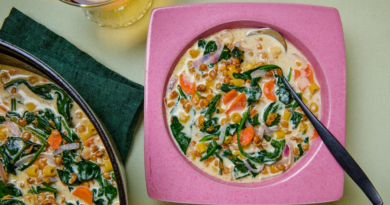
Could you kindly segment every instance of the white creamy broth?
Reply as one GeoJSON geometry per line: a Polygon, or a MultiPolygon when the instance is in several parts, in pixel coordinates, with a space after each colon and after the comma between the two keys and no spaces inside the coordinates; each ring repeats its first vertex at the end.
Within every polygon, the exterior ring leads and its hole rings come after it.
{"type": "Polygon", "coordinates": [[[294,47],[291,43],[287,42],[287,50],[275,39],[266,35],[258,35],[246,37],[247,33],[254,29],[231,29],[218,32],[204,39],[200,39],[188,49],[178,62],[168,83],[165,100],[167,119],[172,136],[184,155],[199,168],[209,174],[222,180],[247,183],[265,180],[279,175],[287,171],[302,157],[309,151],[312,140],[318,135],[299,106],[295,105],[295,101],[281,80],[282,72],[296,92],[302,97],[303,101],[319,119],[321,111],[321,93],[313,68],[301,52],[294,47]],[[239,133],[240,143],[236,142],[239,133]]]}
{"type": "Polygon", "coordinates": [[[0,64],[0,155],[1,159],[0,170],[0,199],[11,204],[77,204],[112,204],[119,205],[118,192],[112,165],[105,148],[96,130],[86,115],[80,108],[62,89],[43,77],[21,69],[0,64]]]}

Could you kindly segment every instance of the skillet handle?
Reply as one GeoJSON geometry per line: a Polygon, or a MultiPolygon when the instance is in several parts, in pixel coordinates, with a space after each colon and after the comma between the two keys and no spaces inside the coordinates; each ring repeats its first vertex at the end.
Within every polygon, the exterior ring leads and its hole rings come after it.
{"type": "Polygon", "coordinates": [[[345,171],[361,189],[366,195],[369,199],[374,205],[381,205],[384,203],[373,185],[363,171],[343,146],[339,142],[311,112],[305,105],[295,92],[283,75],[282,79],[284,83],[287,87],[292,95],[312,124],[325,144],[336,160],[345,171]]]}

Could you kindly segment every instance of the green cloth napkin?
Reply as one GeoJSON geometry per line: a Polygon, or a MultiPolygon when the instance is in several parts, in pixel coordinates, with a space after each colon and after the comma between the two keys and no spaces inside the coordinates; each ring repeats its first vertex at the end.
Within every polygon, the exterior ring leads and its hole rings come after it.
{"type": "Polygon", "coordinates": [[[25,15],[14,7],[4,22],[3,26],[0,31],[0,38],[25,50],[40,59],[47,64],[63,77],[84,99],[99,117],[103,122],[110,132],[115,142],[123,161],[127,158],[131,146],[133,135],[136,125],[143,110],[144,88],[143,86],[133,82],[105,67],[90,56],[82,51],[62,37],[25,15]]]}

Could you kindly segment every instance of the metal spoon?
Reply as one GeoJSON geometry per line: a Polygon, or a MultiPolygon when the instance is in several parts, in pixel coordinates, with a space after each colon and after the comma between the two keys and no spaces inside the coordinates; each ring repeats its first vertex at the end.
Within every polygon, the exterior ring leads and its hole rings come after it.
{"type": "MultiPolygon", "coordinates": [[[[298,96],[290,85],[285,77],[283,76],[282,80],[289,90],[293,96],[295,100],[301,108],[312,124],[325,144],[336,160],[345,171],[361,189],[366,195],[369,199],[374,205],[381,205],[384,203],[375,188],[361,168],[343,146],[339,142],[330,132],[313,114],[306,106],[298,96]]],[[[272,36],[280,42],[285,48],[287,51],[287,48],[285,40],[280,33],[272,29],[265,28],[263,29],[255,30],[250,32],[247,36],[263,34],[272,36]]]]}
{"type": "Polygon", "coordinates": [[[259,29],[253,30],[248,33],[246,37],[252,36],[255,35],[259,35],[263,34],[264,35],[268,35],[274,38],[280,42],[285,49],[286,53],[287,51],[287,45],[285,40],[283,36],[277,31],[273,29],[267,28],[263,28],[259,29]]]}

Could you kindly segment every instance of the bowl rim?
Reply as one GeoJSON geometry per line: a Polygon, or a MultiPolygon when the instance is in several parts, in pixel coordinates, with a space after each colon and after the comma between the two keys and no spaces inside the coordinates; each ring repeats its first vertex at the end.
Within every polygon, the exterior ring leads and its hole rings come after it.
{"type": "Polygon", "coordinates": [[[119,198],[121,205],[124,201],[126,205],[128,203],[127,188],[125,181],[126,181],[126,177],[123,164],[121,160],[121,157],[117,150],[115,143],[113,143],[112,139],[108,131],[100,121],[98,117],[92,110],[80,95],[68,82],[49,66],[35,56],[24,50],[6,41],[0,39],[0,52],[23,62],[46,75],[52,81],[63,89],[79,106],[87,116],[95,127],[98,133],[101,138],[104,145],[112,163],[116,179],[117,186],[119,198]]]}
{"type": "MultiPolygon", "coordinates": [[[[227,21],[205,29],[183,47],[171,65],[165,82],[164,87],[167,88],[170,78],[177,64],[190,47],[200,39],[205,38],[218,32],[227,29],[258,29],[253,25],[261,24],[266,26],[261,28],[270,28],[276,30],[292,45],[304,54],[315,70],[316,78],[321,88],[321,116],[320,120],[325,126],[329,126],[329,115],[328,110],[330,110],[329,103],[330,99],[327,87],[327,80],[322,68],[318,60],[301,40],[282,28],[266,24],[266,23],[259,21],[244,19],[239,19],[237,20],[227,21]],[[240,23],[240,27],[236,25],[240,23]]],[[[184,156],[179,148],[170,131],[169,124],[167,120],[165,108],[165,100],[161,98],[161,112],[164,117],[165,129],[169,136],[177,151],[182,154],[182,158],[196,171],[201,175],[213,181],[230,186],[235,186],[243,188],[253,187],[254,188],[259,188],[271,186],[284,181],[288,180],[303,169],[315,156],[323,144],[319,137],[311,142],[310,148],[310,152],[307,153],[297,162],[285,172],[275,176],[273,176],[261,181],[250,183],[241,183],[225,181],[207,174],[198,167],[189,161],[188,157],[184,156]]],[[[162,94],[164,97],[166,93],[166,89],[164,89],[162,94]]]]}
{"type": "Polygon", "coordinates": [[[84,4],[73,2],[66,0],[60,0],[60,1],[69,5],[70,5],[83,8],[94,8],[102,6],[105,6],[115,2],[122,1],[120,0],[111,0],[105,1],[101,3],[93,4],[84,4]]]}
{"type": "Polygon", "coordinates": [[[327,169],[320,167],[313,168],[313,163],[309,163],[304,170],[290,179],[273,187],[261,188],[256,187],[248,188],[225,186],[206,179],[186,166],[186,162],[179,158],[184,154],[175,150],[165,151],[168,142],[172,137],[164,131],[166,127],[164,122],[165,118],[160,116],[162,94],[173,62],[185,46],[193,39],[207,29],[226,22],[240,20],[250,20],[264,22],[282,28],[295,36],[304,43],[318,60],[325,75],[326,84],[329,88],[330,105],[329,122],[325,122],[341,143],[345,146],[345,119],[346,81],[345,56],[344,41],[341,20],[337,9],[328,7],[297,4],[269,3],[211,3],[174,6],[159,8],[152,11],[148,34],[145,77],[145,170],[148,194],[152,199],[185,203],[253,204],[258,203],[272,204],[299,203],[314,203],[339,200],[343,193],[344,173],[325,146],[321,145],[315,157],[314,165],[328,165],[327,169]],[[250,199],[237,199],[233,196],[216,196],[223,191],[233,191],[237,194],[250,193],[254,195],[250,199]],[[298,184],[303,185],[303,181],[294,185],[300,179],[311,179],[304,188],[299,187],[302,193],[293,192],[292,188],[297,188],[298,184]],[[326,48],[317,45],[331,40],[335,41],[326,48]],[[331,30],[325,31],[323,26],[332,28],[333,35],[327,36],[331,30]],[[207,190],[214,190],[213,198],[207,195],[207,190]],[[310,25],[311,30],[305,27],[311,22],[315,22],[319,25],[310,25]],[[313,195],[297,198],[305,192],[313,195]],[[312,192],[316,191],[323,193],[317,195],[312,192]],[[337,52],[330,53],[331,49],[336,49],[337,52]],[[168,21],[174,18],[174,23],[168,21]],[[185,176],[179,176],[183,171],[185,176]],[[275,187],[280,188],[277,193],[275,187]],[[167,159],[171,160],[166,162],[162,160],[167,159]],[[163,140],[167,135],[168,139],[163,140]]]}

